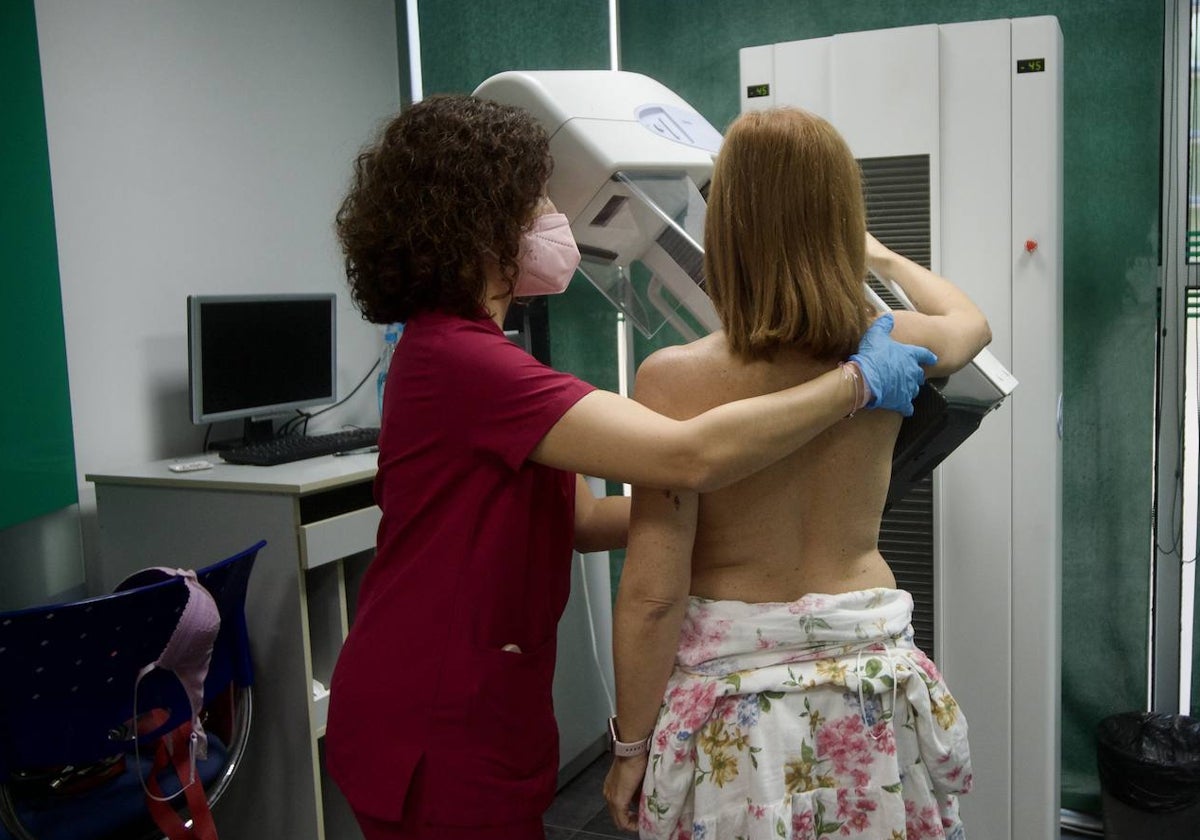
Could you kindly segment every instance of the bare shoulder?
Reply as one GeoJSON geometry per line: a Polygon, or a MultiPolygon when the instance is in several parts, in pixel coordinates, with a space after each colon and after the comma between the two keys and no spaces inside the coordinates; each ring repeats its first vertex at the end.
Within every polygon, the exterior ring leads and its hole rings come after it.
{"type": "Polygon", "coordinates": [[[687,344],[671,346],[660,349],[649,355],[639,367],[637,376],[638,382],[662,379],[673,379],[683,376],[704,375],[714,362],[719,351],[723,351],[725,341],[714,333],[687,344]]]}
{"type": "Polygon", "coordinates": [[[684,345],[671,346],[655,351],[642,362],[637,371],[634,398],[661,413],[678,418],[690,417],[705,410],[695,398],[711,382],[725,352],[723,334],[715,333],[684,345]]]}

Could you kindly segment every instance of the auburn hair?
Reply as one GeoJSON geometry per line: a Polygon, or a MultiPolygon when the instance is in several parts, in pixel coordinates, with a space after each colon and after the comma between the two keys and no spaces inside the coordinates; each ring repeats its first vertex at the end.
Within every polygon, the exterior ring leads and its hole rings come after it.
{"type": "Polygon", "coordinates": [[[706,284],[734,355],[748,359],[770,359],[780,347],[795,344],[821,359],[843,358],[853,353],[871,320],[864,289],[866,228],[861,171],[843,138],[825,119],[797,108],[778,108],[744,113],[730,125],[717,158],[709,193],[704,235],[706,284]]]}

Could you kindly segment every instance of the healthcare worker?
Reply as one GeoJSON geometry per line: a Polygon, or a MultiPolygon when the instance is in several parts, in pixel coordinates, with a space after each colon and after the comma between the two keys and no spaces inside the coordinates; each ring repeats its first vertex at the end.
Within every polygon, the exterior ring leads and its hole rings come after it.
{"type": "Polygon", "coordinates": [[[871,329],[849,365],[779,393],[726,405],[682,423],[540,364],[504,336],[501,326],[513,299],[563,291],[580,258],[566,220],[544,196],[551,165],[545,132],[525,110],[464,96],[434,96],[404,110],[356,160],[353,181],[336,219],[352,295],[367,321],[407,323],[387,376],[375,492],[382,514],[375,557],[364,577],[351,630],[334,669],[326,741],[328,769],[351,805],[367,839],[402,838],[542,839],[541,816],[553,797],[559,754],[552,702],[556,625],[568,598],[571,549],[594,550],[623,546],[628,530],[628,499],[595,499],[578,473],[649,486],[711,490],[736,481],[785,456],[864,405],[908,410],[932,353],[890,340],[888,320],[871,329]]]}

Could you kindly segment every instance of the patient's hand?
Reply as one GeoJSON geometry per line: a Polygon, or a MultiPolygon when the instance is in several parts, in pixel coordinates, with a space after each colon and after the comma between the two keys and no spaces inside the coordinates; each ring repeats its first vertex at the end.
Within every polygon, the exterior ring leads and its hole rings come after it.
{"type": "Polygon", "coordinates": [[[612,766],[605,780],[603,789],[613,823],[623,831],[638,831],[638,810],[643,779],[647,768],[648,755],[644,755],[628,758],[615,758],[612,766]]]}

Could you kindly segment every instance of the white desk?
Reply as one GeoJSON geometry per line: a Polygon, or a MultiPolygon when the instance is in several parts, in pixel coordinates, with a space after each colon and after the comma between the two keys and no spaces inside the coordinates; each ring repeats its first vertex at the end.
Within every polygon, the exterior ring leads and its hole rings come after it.
{"type": "MultiPolygon", "coordinates": [[[[255,667],[255,712],[244,764],[214,811],[219,832],[233,840],[269,835],[292,840],[362,840],[343,796],[322,771],[321,748],[329,697],[313,700],[313,677],[327,688],[336,657],[350,625],[360,578],[373,553],[380,513],[371,496],[377,456],[327,456],[270,467],[228,465],[212,454],[213,469],[176,474],[167,465],[196,458],[178,458],[85,476],[96,485],[101,579],[92,587],[108,592],[130,572],[154,564],[198,569],[265,539],[268,544],[258,556],[247,597],[247,617],[255,667]]],[[[556,713],[560,727],[560,782],[567,780],[602,753],[609,710],[600,668],[612,687],[610,604],[607,553],[574,558],[572,595],[559,626],[559,654],[554,687],[556,713]],[[584,575],[590,580],[592,608],[585,603],[584,575]],[[598,637],[592,641],[593,620],[598,637]]]]}
{"type": "Polygon", "coordinates": [[[270,835],[291,840],[338,840],[361,837],[343,798],[322,771],[320,757],[328,699],[313,700],[313,678],[328,686],[336,656],[348,629],[360,576],[372,556],[380,514],[370,494],[376,469],[375,454],[327,456],[270,467],[228,465],[212,454],[214,469],[176,474],[166,468],[180,458],[85,476],[95,484],[100,538],[100,588],[108,592],[129,572],[154,564],[198,569],[264,539],[268,542],[256,561],[247,598],[247,618],[255,665],[254,717],[245,759],[227,793],[214,809],[220,833],[236,840],[270,835]]]}

